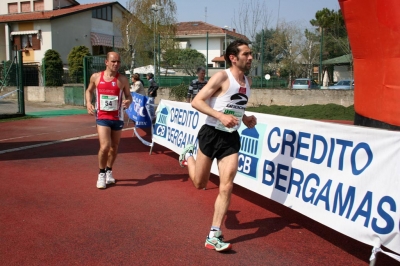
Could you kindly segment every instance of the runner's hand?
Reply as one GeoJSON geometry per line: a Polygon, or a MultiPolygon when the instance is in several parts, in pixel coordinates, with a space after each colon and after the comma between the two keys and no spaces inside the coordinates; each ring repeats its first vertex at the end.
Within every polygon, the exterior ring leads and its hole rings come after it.
{"type": "Polygon", "coordinates": [[[93,115],[95,114],[95,109],[93,105],[92,104],[88,104],[87,107],[88,114],[93,115]]]}
{"type": "Polygon", "coordinates": [[[238,118],[232,115],[230,115],[222,114],[220,118],[219,119],[224,126],[228,128],[232,128],[236,126],[239,122],[238,118]]]}
{"type": "Polygon", "coordinates": [[[244,115],[242,120],[245,125],[249,128],[254,128],[257,123],[257,119],[256,117],[252,115],[253,116],[248,116],[244,115]]]}
{"type": "Polygon", "coordinates": [[[124,109],[128,109],[130,104],[130,100],[123,100],[122,103],[122,105],[124,109]]]}

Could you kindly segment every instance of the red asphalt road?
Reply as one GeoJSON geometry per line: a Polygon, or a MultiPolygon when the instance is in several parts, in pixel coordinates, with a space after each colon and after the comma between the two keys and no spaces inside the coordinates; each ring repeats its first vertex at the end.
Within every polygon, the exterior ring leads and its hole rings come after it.
{"type": "MultiPolygon", "coordinates": [[[[0,220],[2,229],[0,233],[0,265],[213,265],[367,265],[372,248],[326,227],[302,215],[257,194],[235,185],[231,203],[223,228],[225,239],[233,244],[233,251],[220,253],[204,248],[204,240],[210,228],[214,202],[217,195],[218,177],[212,175],[207,190],[196,190],[188,178],[187,169],[180,168],[176,154],[157,144],[149,156],[149,147],[144,146],[136,137],[132,137],[132,129],[123,130],[118,158],[112,170],[118,182],[104,190],[96,189],[98,142],[94,125],[94,118],[87,115],[76,115],[63,117],[43,118],[0,123],[0,167],[2,171],[0,191],[0,220]]],[[[379,253],[376,265],[395,265],[396,261],[379,253]]]]}

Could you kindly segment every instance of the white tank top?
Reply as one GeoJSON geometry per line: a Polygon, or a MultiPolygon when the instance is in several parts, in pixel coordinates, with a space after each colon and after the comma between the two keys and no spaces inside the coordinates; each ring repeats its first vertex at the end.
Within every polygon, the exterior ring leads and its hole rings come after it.
{"type": "MultiPolygon", "coordinates": [[[[230,69],[226,69],[229,81],[229,87],[227,91],[223,94],[216,97],[211,97],[207,102],[211,108],[220,112],[232,114],[239,118],[239,125],[234,128],[229,130],[230,132],[239,128],[248,100],[250,96],[250,86],[246,77],[245,78],[245,87],[242,87],[236,80],[231,73],[230,69]]],[[[206,124],[220,129],[221,124],[218,119],[211,116],[207,116],[205,122],[206,124]]]]}

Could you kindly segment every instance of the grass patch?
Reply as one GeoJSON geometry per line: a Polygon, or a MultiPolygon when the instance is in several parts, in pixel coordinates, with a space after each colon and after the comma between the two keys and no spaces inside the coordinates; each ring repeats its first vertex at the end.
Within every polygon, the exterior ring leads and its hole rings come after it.
{"type": "Polygon", "coordinates": [[[354,109],[354,105],[346,107],[340,105],[332,104],[322,105],[315,104],[311,105],[301,106],[281,106],[273,105],[269,106],[249,107],[245,109],[248,111],[276,115],[298,118],[320,120],[346,120],[353,121],[355,114],[354,109]]]}

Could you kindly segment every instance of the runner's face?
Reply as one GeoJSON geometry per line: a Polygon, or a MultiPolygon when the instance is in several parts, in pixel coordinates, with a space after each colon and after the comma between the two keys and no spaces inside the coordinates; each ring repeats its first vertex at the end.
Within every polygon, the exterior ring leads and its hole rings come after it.
{"type": "Polygon", "coordinates": [[[251,49],[246,45],[243,45],[239,46],[239,51],[238,57],[235,57],[236,65],[238,68],[244,72],[245,72],[251,69],[252,60],[253,58],[251,49]]]}
{"type": "Polygon", "coordinates": [[[108,60],[106,60],[106,64],[107,68],[111,71],[116,72],[118,71],[121,63],[119,55],[115,53],[111,53],[109,56],[108,60]]]}

